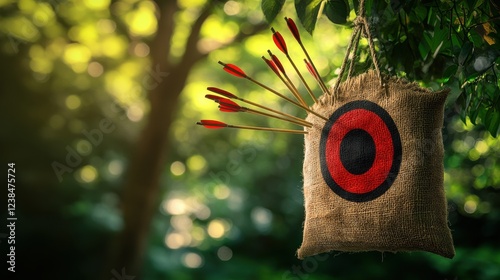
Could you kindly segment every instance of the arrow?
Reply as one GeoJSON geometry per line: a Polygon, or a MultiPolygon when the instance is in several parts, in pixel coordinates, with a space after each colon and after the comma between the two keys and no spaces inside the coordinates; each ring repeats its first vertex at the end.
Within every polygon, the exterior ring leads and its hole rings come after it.
{"type": "MultiPolygon", "coordinates": [[[[230,99],[235,99],[260,108],[280,115],[288,118],[293,119],[308,125],[312,125],[311,123],[306,121],[302,119],[289,114],[278,111],[273,109],[253,102],[239,97],[229,92],[219,88],[215,87],[208,87],[207,90],[221,95],[226,97],[230,99]]],[[[212,98],[205,96],[208,98],[213,100],[212,98]]],[[[211,96],[215,96],[213,95],[208,95],[211,96]]]]}
{"type": "Polygon", "coordinates": [[[273,42],[274,40],[276,46],[283,52],[289,61],[301,80],[303,84],[306,88],[311,97],[314,101],[314,102],[318,102],[312,91],[303,77],[293,61],[288,52],[286,48],[286,44],[283,38],[280,33],[274,30],[274,28],[270,28],[273,33],[273,42]]]}
{"type": "Polygon", "coordinates": [[[328,119],[311,110],[311,109],[298,103],[287,97],[281,94],[275,90],[257,81],[244,73],[241,69],[237,67],[232,64],[226,64],[220,61],[218,63],[224,66],[224,70],[229,73],[233,75],[238,77],[245,78],[265,89],[273,93],[291,103],[298,107],[299,107],[321,118],[326,121],[328,121],[328,119]]]}
{"type": "Polygon", "coordinates": [[[254,114],[273,118],[286,121],[302,126],[312,127],[312,124],[309,123],[305,121],[298,121],[287,118],[286,118],[271,114],[241,106],[234,102],[228,99],[224,98],[221,98],[215,101],[220,104],[219,109],[223,112],[245,112],[254,114]]]}
{"type": "MultiPolygon", "coordinates": [[[[292,34],[297,41],[301,47],[313,69],[316,74],[315,76],[316,76],[320,77],[319,73],[308,53],[300,38],[300,34],[296,25],[294,21],[290,18],[285,17],[285,21],[287,22],[287,25],[292,34]]],[[[324,93],[330,94],[327,87],[321,78],[317,79],[319,83],[321,88],[324,93]]]]}
{"type": "Polygon", "coordinates": [[[267,131],[278,132],[286,133],[299,134],[306,134],[309,132],[305,131],[298,130],[280,129],[275,128],[259,127],[251,126],[237,125],[233,125],[214,120],[202,120],[198,122],[195,124],[204,126],[206,128],[211,129],[232,128],[244,129],[255,130],[267,131]]]}

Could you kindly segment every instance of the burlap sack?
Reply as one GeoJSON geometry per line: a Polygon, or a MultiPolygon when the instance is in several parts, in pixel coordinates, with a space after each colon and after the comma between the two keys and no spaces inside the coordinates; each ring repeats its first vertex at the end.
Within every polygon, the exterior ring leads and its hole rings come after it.
{"type": "Polygon", "coordinates": [[[339,86],[336,99],[331,95],[323,95],[313,107],[314,111],[330,119],[328,122],[310,113],[306,120],[314,124],[305,137],[305,158],[303,167],[305,207],[305,219],[302,245],[298,250],[298,257],[302,259],[308,256],[331,251],[427,251],[451,258],[455,255],[451,235],[447,222],[447,206],[443,186],[443,149],[441,129],[443,124],[443,107],[448,91],[432,92],[417,85],[393,78],[385,78],[385,88],[381,84],[374,70],[347,80],[339,86]]]}

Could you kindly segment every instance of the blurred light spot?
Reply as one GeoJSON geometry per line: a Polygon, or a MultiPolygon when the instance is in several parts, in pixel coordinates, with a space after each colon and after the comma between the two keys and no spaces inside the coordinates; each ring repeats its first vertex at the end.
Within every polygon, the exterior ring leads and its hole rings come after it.
{"type": "Polygon", "coordinates": [[[99,38],[97,31],[97,26],[89,21],[88,23],[82,23],[71,27],[68,33],[68,37],[73,41],[79,42],[86,45],[93,49],[96,49],[99,38]]]}
{"type": "Polygon", "coordinates": [[[126,20],[129,26],[129,29],[132,35],[139,36],[148,36],[154,34],[157,28],[157,20],[155,16],[155,12],[156,6],[150,1],[144,1],[137,10],[127,15],[126,20]]]}
{"type": "Polygon", "coordinates": [[[65,123],[65,119],[60,115],[56,114],[58,115],[53,115],[49,120],[49,125],[54,129],[59,129],[63,127],[65,123]]]}
{"type": "Polygon", "coordinates": [[[235,1],[229,1],[227,2],[226,2],[223,9],[226,14],[232,16],[238,14],[241,10],[241,5],[235,1]]]}
{"type": "Polygon", "coordinates": [[[87,64],[90,59],[92,55],[90,50],[85,46],[81,44],[74,43],[72,44],[68,44],[65,48],[63,56],[63,59],[67,65],[71,66],[72,69],[77,73],[81,73],[87,68],[87,64]]]}
{"type": "Polygon", "coordinates": [[[142,42],[138,42],[140,43],[135,44],[133,48],[133,54],[139,57],[145,57],[150,54],[150,49],[148,45],[142,42]]]}
{"type": "Polygon", "coordinates": [[[21,11],[27,12],[31,12],[35,10],[36,6],[36,5],[35,1],[31,0],[21,0],[19,1],[18,2],[18,6],[21,11]]]}
{"type": "Polygon", "coordinates": [[[79,154],[83,156],[89,155],[92,151],[92,146],[90,142],[86,140],[82,139],[83,140],[79,140],[76,145],[76,149],[79,154]]]}
{"type": "Polygon", "coordinates": [[[475,161],[479,159],[481,155],[475,148],[474,148],[469,151],[468,156],[471,161],[475,161]]]}
{"type": "Polygon", "coordinates": [[[131,121],[136,122],[140,121],[143,117],[144,113],[142,109],[139,106],[135,105],[131,105],[127,110],[127,116],[131,121]]]}
{"type": "Polygon", "coordinates": [[[66,97],[65,103],[66,107],[72,110],[74,110],[80,107],[81,103],[81,99],[78,96],[74,95],[70,95],[66,97]]]}
{"type": "Polygon", "coordinates": [[[170,220],[170,223],[173,227],[174,228],[179,231],[183,231],[190,230],[193,224],[191,219],[186,215],[179,215],[175,216],[172,216],[170,220]]]}
{"type": "Polygon", "coordinates": [[[113,160],[109,162],[108,166],[108,170],[110,174],[117,176],[121,175],[123,171],[123,165],[122,161],[118,160],[113,160]]]}
{"type": "Polygon", "coordinates": [[[478,176],[480,177],[476,177],[473,184],[476,189],[481,189],[486,187],[488,183],[488,177],[486,176],[478,176]]]}
{"type": "Polygon", "coordinates": [[[211,214],[210,208],[203,204],[195,211],[195,215],[198,219],[203,220],[205,220],[209,218],[211,214]]]}
{"type": "Polygon", "coordinates": [[[40,27],[44,26],[51,21],[54,17],[55,16],[51,6],[47,3],[39,3],[34,13],[33,14],[33,23],[38,26],[40,27]]]}
{"type": "Polygon", "coordinates": [[[100,33],[105,34],[109,34],[114,32],[116,28],[116,23],[113,21],[109,19],[102,19],[97,22],[97,29],[100,33]]]}
{"type": "Polygon", "coordinates": [[[218,219],[215,219],[211,221],[208,226],[207,231],[210,237],[217,239],[223,237],[225,232],[225,225],[223,221],[218,219]]]}
{"type": "Polygon", "coordinates": [[[488,152],[489,148],[488,144],[483,140],[478,140],[476,143],[475,148],[480,154],[484,154],[488,152]]]}
{"type": "Polygon", "coordinates": [[[214,188],[214,196],[218,199],[226,199],[228,198],[230,194],[230,190],[227,186],[223,185],[219,185],[214,188]]]}
{"type": "Polygon", "coordinates": [[[199,244],[205,239],[205,232],[203,229],[203,228],[196,226],[195,228],[194,226],[191,232],[192,241],[192,245],[199,244]]]}
{"type": "Polygon", "coordinates": [[[457,120],[449,124],[449,127],[457,132],[463,132],[465,130],[464,126],[465,126],[461,120],[457,118],[457,120]]]}
{"type": "Polygon", "coordinates": [[[225,246],[221,246],[217,251],[217,255],[221,261],[227,261],[231,259],[233,255],[233,254],[232,250],[229,247],[225,246]]]}
{"type": "MultiPolygon", "coordinates": [[[[469,135],[465,137],[464,142],[467,146],[468,149],[472,148],[473,147],[474,147],[476,140],[475,138],[469,135]]],[[[466,129],[467,131],[471,129],[466,129]]]]}
{"type": "Polygon", "coordinates": [[[468,151],[469,149],[463,141],[457,139],[452,142],[452,148],[455,152],[460,153],[464,153],[468,151]]]}
{"type": "Polygon", "coordinates": [[[178,198],[172,198],[174,199],[169,199],[163,202],[163,207],[166,212],[172,215],[181,215],[186,213],[187,207],[187,206],[183,200],[178,198]]]}
{"type": "Polygon", "coordinates": [[[103,71],[103,66],[99,63],[94,61],[94,62],[89,63],[87,70],[88,74],[93,77],[98,77],[102,75],[103,71]]]}
{"type": "Polygon", "coordinates": [[[472,214],[476,211],[477,207],[477,202],[473,200],[467,200],[464,205],[464,211],[468,213],[468,214],[472,214]]]}
{"type": "Polygon", "coordinates": [[[183,265],[189,268],[199,268],[202,264],[203,261],[200,255],[192,252],[184,254],[182,261],[183,265]]]}
{"type": "Polygon", "coordinates": [[[38,28],[25,16],[20,15],[8,18],[2,17],[3,23],[3,27],[2,33],[7,33],[11,35],[10,39],[16,41],[13,43],[28,42],[35,42],[39,38],[40,34],[38,28]],[[7,30],[3,29],[8,26],[7,30]]]}
{"type": "Polygon", "coordinates": [[[85,165],[80,171],[80,177],[84,182],[89,183],[93,182],[97,177],[98,174],[96,168],[95,168],[91,165],[85,165]]]}
{"type": "MultiPolygon", "coordinates": [[[[263,20],[264,22],[264,15],[263,13],[258,11],[258,9],[257,9],[250,11],[247,16],[248,22],[253,25],[257,25],[257,24],[262,22],[263,20]]],[[[248,35],[248,32],[247,33],[248,35]]]]}
{"type": "Polygon", "coordinates": [[[166,246],[170,248],[171,249],[178,249],[182,247],[184,243],[184,238],[182,234],[174,232],[167,235],[166,234],[165,241],[166,246]]]}
{"type": "Polygon", "coordinates": [[[110,4],[110,0],[84,0],[84,4],[89,8],[95,10],[103,10],[108,8],[110,4]]]}
{"type": "Polygon", "coordinates": [[[120,58],[125,54],[127,43],[123,37],[112,36],[105,38],[101,43],[102,53],[106,56],[117,59],[118,58],[120,58]]]}
{"type": "Polygon", "coordinates": [[[196,8],[203,4],[207,3],[206,2],[205,0],[178,0],[178,3],[179,7],[186,8],[196,8]]]}
{"type": "Polygon", "coordinates": [[[171,164],[170,169],[171,173],[176,176],[180,176],[184,174],[186,169],[184,164],[183,163],[179,161],[176,161],[171,164]]]}
{"type": "Polygon", "coordinates": [[[261,207],[256,207],[252,209],[251,214],[251,218],[257,229],[261,231],[265,231],[269,230],[272,220],[272,212],[269,210],[265,208],[261,207]]]}
{"type": "Polygon", "coordinates": [[[202,53],[205,54],[217,49],[222,45],[224,45],[219,41],[215,40],[211,38],[203,38],[199,40],[197,44],[197,48],[201,54],[202,53]]]}
{"type": "MultiPolygon", "coordinates": [[[[209,17],[205,22],[202,28],[201,33],[205,36],[223,43],[230,43],[233,38],[237,35],[240,29],[240,26],[234,22],[228,21],[221,21],[221,19],[214,17],[209,17]]],[[[262,41],[260,46],[262,48],[262,41]]],[[[249,68],[244,68],[247,69],[249,68]]]]}
{"type": "Polygon", "coordinates": [[[475,60],[473,66],[475,70],[475,71],[480,72],[482,71],[491,65],[491,63],[486,57],[482,56],[475,58],[475,60]]]}
{"type": "Polygon", "coordinates": [[[187,161],[187,165],[190,170],[195,171],[199,171],[205,168],[206,166],[206,161],[203,156],[199,155],[194,155],[190,157],[189,157],[187,161]]]}

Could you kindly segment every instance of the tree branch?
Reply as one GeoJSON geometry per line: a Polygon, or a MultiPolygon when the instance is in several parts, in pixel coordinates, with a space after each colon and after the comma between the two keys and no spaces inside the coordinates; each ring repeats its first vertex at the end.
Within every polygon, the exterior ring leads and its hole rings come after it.
{"type": "Polygon", "coordinates": [[[158,62],[165,65],[163,66],[168,66],[168,56],[170,52],[171,48],[171,44],[175,26],[174,15],[180,9],[177,5],[177,1],[157,1],[155,2],[157,3],[160,15],[158,20],[158,24],[157,33],[152,43],[150,44],[152,61],[158,62]]]}
{"type": "Polygon", "coordinates": [[[193,24],[191,28],[191,32],[188,37],[186,43],[185,51],[180,64],[193,64],[199,60],[200,53],[197,48],[198,43],[202,26],[209,16],[210,16],[213,5],[211,1],[206,4],[197,19],[193,24]]]}

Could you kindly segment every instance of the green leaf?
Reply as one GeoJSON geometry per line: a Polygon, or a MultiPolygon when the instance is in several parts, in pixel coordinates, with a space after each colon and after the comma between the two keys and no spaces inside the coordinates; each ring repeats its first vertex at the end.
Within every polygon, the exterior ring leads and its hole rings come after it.
{"type": "Polygon", "coordinates": [[[390,5],[392,9],[395,13],[399,13],[399,12],[403,6],[403,4],[401,0],[391,0],[390,3],[390,5]]]}
{"type": "Polygon", "coordinates": [[[315,28],[317,18],[322,0],[295,0],[295,6],[298,17],[301,23],[308,33],[312,34],[315,28]]]}
{"type": "Polygon", "coordinates": [[[458,66],[455,64],[453,64],[446,68],[443,74],[441,79],[439,79],[439,82],[443,83],[447,83],[452,77],[454,77],[458,69],[458,66]]]}
{"type": "Polygon", "coordinates": [[[472,124],[476,125],[476,120],[480,112],[481,100],[476,100],[477,104],[475,106],[471,106],[470,108],[469,117],[472,124]]]}
{"type": "Polygon", "coordinates": [[[352,0],[352,4],[354,8],[355,13],[357,14],[359,10],[359,1],[357,0],[352,0]]]}
{"type": "Polygon", "coordinates": [[[466,82],[471,83],[475,81],[481,74],[482,73],[478,72],[475,71],[467,75],[466,80],[466,82]]]}
{"type": "Polygon", "coordinates": [[[283,7],[285,0],[262,0],[261,4],[261,8],[264,14],[266,19],[268,22],[272,22],[276,17],[283,7]]]}
{"type": "Polygon", "coordinates": [[[432,40],[428,34],[426,33],[424,33],[424,40],[420,41],[418,48],[420,55],[421,56],[423,61],[425,61],[430,51],[430,47],[428,42],[432,40]]]}
{"type": "Polygon", "coordinates": [[[467,97],[465,91],[462,91],[460,95],[458,97],[455,104],[456,105],[456,109],[460,116],[461,120],[465,123],[466,119],[466,103],[467,97]]]}
{"type": "Polygon", "coordinates": [[[492,107],[487,112],[485,118],[485,125],[493,137],[497,136],[500,129],[500,112],[494,109],[496,108],[492,107]]]}
{"type": "Polygon", "coordinates": [[[324,13],[326,14],[329,20],[336,24],[344,24],[347,22],[347,18],[349,14],[349,10],[350,10],[348,2],[347,2],[343,0],[329,0],[326,5],[324,13]]]}
{"type": "Polygon", "coordinates": [[[423,6],[419,5],[413,9],[413,11],[415,14],[415,15],[419,22],[423,22],[426,18],[427,14],[427,9],[423,6]]]}
{"type": "Polygon", "coordinates": [[[473,49],[473,45],[470,41],[466,41],[462,47],[458,58],[459,65],[464,65],[467,59],[472,55],[473,49]]]}

